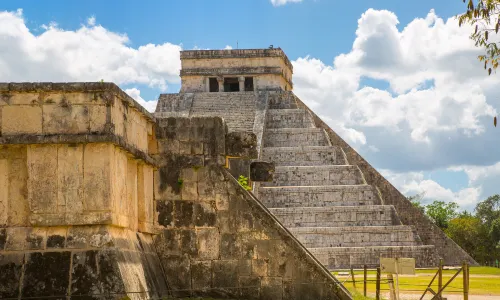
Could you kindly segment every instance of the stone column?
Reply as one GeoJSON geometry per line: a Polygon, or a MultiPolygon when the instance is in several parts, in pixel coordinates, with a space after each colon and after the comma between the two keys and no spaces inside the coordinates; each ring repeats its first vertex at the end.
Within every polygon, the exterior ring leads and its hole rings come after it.
{"type": "Polygon", "coordinates": [[[222,77],[218,77],[217,79],[219,87],[219,92],[224,92],[224,78],[222,77]]]}
{"type": "Polygon", "coordinates": [[[242,76],[238,78],[239,84],[239,90],[240,92],[244,92],[245,90],[245,77],[242,76]]]}

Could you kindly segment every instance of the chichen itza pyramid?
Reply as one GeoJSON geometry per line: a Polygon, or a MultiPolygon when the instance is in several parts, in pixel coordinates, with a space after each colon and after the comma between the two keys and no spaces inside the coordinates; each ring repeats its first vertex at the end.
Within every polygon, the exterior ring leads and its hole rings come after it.
{"type": "Polygon", "coordinates": [[[148,112],[113,83],[0,83],[0,299],[146,299],[174,299],[178,297],[211,297],[225,299],[352,299],[350,294],[328,270],[378,265],[380,257],[414,257],[418,267],[436,266],[440,258],[447,265],[460,265],[464,260],[472,264],[476,262],[427,218],[293,93],[292,65],[281,48],[181,51],[181,89],[179,93],[160,95],[155,114],[148,112]],[[236,181],[240,174],[251,179],[251,193],[236,181]]]}

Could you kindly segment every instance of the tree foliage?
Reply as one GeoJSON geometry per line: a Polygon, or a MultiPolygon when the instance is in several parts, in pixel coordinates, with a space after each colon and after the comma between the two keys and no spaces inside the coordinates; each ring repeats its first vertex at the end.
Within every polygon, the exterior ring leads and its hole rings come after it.
{"type": "Polygon", "coordinates": [[[498,44],[499,40],[492,37],[493,33],[498,33],[500,26],[500,0],[463,0],[463,2],[467,4],[467,10],[465,13],[458,16],[459,26],[471,25],[474,30],[470,37],[474,42],[476,46],[479,47],[484,48],[485,54],[478,56],[479,60],[484,63],[484,67],[490,76],[493,70],[497,69],[499,64],[500,50],[498,44]]]}
{"type": "Polygon", "coordinates": [[[427,205],[425,209],[426,213],[437,226],[444,230],[444,229],[448,228],[449,221],[457,216],[459,207],[455,202],[451,202],[447,203],[443,201],[435,201],[432,203],[427,205]]]}
{"type": "Polygon", "coordinates": [[[478,203],[473,213],[466,211],[458,212],[459,206],[453,202],[434,201],[430,204],[424,205],[420,202],[423,198],[424,194],[418,194],[406,198],[424,213],[453,240],[473,257],[477,261],[482,264],[493,264],[498,258],[500,261],[500,195],[494,195],[489,197],[485,200],[478,203]]]}

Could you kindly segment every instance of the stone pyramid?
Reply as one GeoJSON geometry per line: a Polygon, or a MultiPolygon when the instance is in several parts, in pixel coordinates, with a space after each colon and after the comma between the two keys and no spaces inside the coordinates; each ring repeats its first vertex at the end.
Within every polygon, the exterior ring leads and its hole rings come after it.
{"type": "Polygon", "coordinates": [[[298,107],[293,94],[275,95],[278,100],[271,104],[267,112],[263,139],[262,160],[275,162],[276,168],[273,181],[261,185],[258,192],[259,198],[298,239],[305,246],[328,268],[335,269],[379,265],[379,256],[400,257],[415,257],[418,266],[431,266],[437,264],[438,256],[434,245],[424,245],[414,227],[402,224],[393,205],[384,205],[376,189],[367,183],[360,169],[355,165],[350,164],[342,148],[331,143],[324,129],[316,127],[309,111],[298,107]]]}
{"type": "MultiPolygon", "coordinates": [[[[181,72],[182,86],[179,94],[161,94],[155,115],[159,117],[180,116],[220,116],[226,121],[229,131],[241,131],[252,132],[256,135],[259,160],[274,162],[276,166],[273,182],[254,183],[253,193],[315,257],[330,269],[357,268],[366,265],[373,267],[378,265],[380,257],[406,257],[415,258],[417,267],[436,266],[441,258],[448,265],[459,265],[465,260],[472,264],[477,263],[416,208],[393,186],[298,98],[292,91],[293,66],[280,48],[268,49],[210,50],[181,51],[182,68],[181,72]]],[[[248,163],[238,161],[229,163],[230,172],[236,177],[240,175],[248,176],[248,163]]]]}

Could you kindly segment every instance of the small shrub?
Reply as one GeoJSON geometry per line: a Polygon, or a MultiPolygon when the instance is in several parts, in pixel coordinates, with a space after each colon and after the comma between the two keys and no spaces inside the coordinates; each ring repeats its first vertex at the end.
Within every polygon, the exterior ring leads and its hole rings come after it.
{"type": "Polygon", "coordinates": [[[246,190],[249,191],[252,189],[250,185],[248,183],[248,178],[242,175],[240,175],[238,179],[238,183],[246,190]]]}

